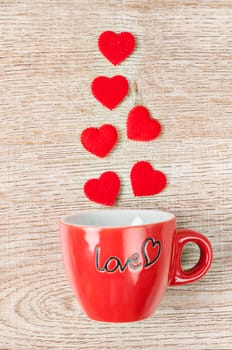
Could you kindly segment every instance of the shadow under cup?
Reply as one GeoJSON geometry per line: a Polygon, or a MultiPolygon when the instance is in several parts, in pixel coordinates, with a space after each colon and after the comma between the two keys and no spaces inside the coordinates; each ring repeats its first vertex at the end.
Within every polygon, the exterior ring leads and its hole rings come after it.
{"type": "Polygon", "coordinates": [[[85,312],[92,319],[107,322],[125,322],[138,321],[149,317],[155,310],[159,304],[168,286],[185,284],[193,282],[202,277],[209,269],[212,259],[212,248],[207,238],[201,234],[188,229],[176,230],[176,220],[173,214],[159,210],[115,209],[100,209],[98,210],[82,210],[74,214],[65,217],[59,222],[60,228],[61,246],[64,265],[70,285],[77,299],[85,312]],[[189,242],[195,242],[200,247],[200,258],[195,266],[185,272],[181,267],[181,255],[183,247],[189,242]]]}

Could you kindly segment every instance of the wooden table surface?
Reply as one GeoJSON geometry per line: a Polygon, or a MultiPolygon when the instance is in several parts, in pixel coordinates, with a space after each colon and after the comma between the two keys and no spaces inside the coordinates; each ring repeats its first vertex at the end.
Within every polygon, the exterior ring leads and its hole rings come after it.
{"type": "MultiPolygon", "coordinates": [[[[149,0],[145,1],[61,0],[0,0],[0,153],[1,161],[0,184],[1,221],[0,244],[0,350],[73,349],[159,349],[214,350],[232,349],[232,235],[231,230],[232,162],[231,101],[232,79],[232,0],[149,0]],[[157,312],[147,321],[129,324],[116,324],[98,323],[87,319],[74,298],[66,279],[61,259],[57,221],[63,215],[80,208],[96,208],[101,206],[87,200],[83,194],[82,185],[88,178],[97,177],[105,170],[116,170],[122,179],[122,190],[116,206],[125,207],[161,208],[174,212],[177,217],[178,227],[192,228],[203,233],[211,240],[214,251],[214,262],[208,274],[195,284],[168,289],[157,312]],[[163,135],[152,143],[137,143],[126,139],[125,124],[127,113],[136,104],[144,104],[163,125],[163,135]],[[147,160],[167,175],[168,185],[164,192],[152,197],[133,197],[128,173],[136,160],[147,160]],[[112,112],[103,107],[91,96],[90,85],[93,78],[99,75],[111,75],[124,74],[130,82],[130,96],[112,112]],[[97,50],[97,38],[103,30],[131,31],[137,38],[137,48],[133,55],[119,66],[113,67],[97,50]],[[80,134],[87,126],[98,126],[106,122],[116,124],[120,134],[119,144],[107,158],[97,159],[83,149],[80,143],[80,134]]],[[[191,245],[184,253],[185,264],[192,265],[199,254],[191,245]]]]}

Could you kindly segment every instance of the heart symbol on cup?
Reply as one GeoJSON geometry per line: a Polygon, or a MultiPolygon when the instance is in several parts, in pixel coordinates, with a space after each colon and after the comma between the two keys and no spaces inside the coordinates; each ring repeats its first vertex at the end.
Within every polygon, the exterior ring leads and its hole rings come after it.
{"type": "Polygon", "coordinates": [[[95,202],[101,204],[109,206],[113,206],[117,198],[120,188],[120,179],[118,175],[114,172],[110,171],[106,172],[105,172],[98,178],[100,179],[91,179],[86,182],[84,186],[84,191],[86,195],[90,200],[95,202]]]}
{"type": "Polygon", "coordinates": [[[148,109],[142,106],[136,106],[129,112],[127,122],[127,134],[128,138],[133,140],[140,141],[149,141],[155,139],[160,134],[161,130],[161,126],[159,122],[151,117],[149,112],[148,109]]]}
{"type": "Polygon", "coordinates": [[[129,85],[127,80],[124,76],[118,75],[110,78],[109,77],[101,76],[95,78],[92,83],[91,88],[93,96],[103,105],[111,110],[115,108],[118,104],[122,102],[122,101],[128,93],[129,89],[129,85]]]}
{"type": "Polygon", "coordinates": [[[133,51],[135,47],[135,39],[133,35],[131,33],[127,32],[122,32],[118,34],[114,32],[110,31],[104,31],[100,36],[98,40],[98,45],[99,49],[104,56],[114,65],[117,65],[126,59],[133,51]]]}
{"type": "Polygon", "coordinates": [[[157,261],[160,255],[161,247],[160,241],[157,241],[151,237],[148,237],[144,242],[142,248],[142,254],[145,260],[144,268],[148,267],[157,261]]]}
{"type": "Polygon", "coordinates": [[[165,188],[167,181],[165,174],[158,170],[154,170],[150,163],[145,161],[140,161],[136,163],[135,163],[133,167],[132,166],[131,175],[130,173],[132,188],[135,196],[146,196],[158,194],[160,192],[165,188]]]}
{"type": "Polygon", "coordinates": [[[98,128],[92,127],[87,128],[83,131],[81,135],[81,142],[85,149],[99,157],[105,157],[112,149],[115,145],[118,139],[118,134],[116,129],[113,125],[109,124],[105,124],[98,128]]]}

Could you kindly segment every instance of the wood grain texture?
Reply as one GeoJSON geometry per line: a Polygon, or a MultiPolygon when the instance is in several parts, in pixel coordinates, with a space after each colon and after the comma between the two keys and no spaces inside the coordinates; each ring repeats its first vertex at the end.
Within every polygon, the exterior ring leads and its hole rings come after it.
{"type": "MultiPolygon", "coordinates": [[[[232,349],[232,240],[231,231],[232,163],[231,159],[232,143],[231,121],[232,107],[231,95],[232,87],[232,0],[156,0],[138,1],[68,0],[0,0],[0,152],[1,165],[0,180],[1,226],[0,239],[0,350],[73,349],[156,349],[217,350],[232,349]],[[83,182],[109,169],[117,171],[121,177],[123,186],[117,206],[124,207],[164,208],[177,214],[178,227],[186,227],[201,231],[211,240],[214,250],[214,262],[207,276],[195,284],[176,288],[169,288],[157,312],[149,320],[131,324],[111,324],[97,323],[87,319],[76,302],[66,280],[61,260],[57,221],[63,215],[76,209],[98,207],[86,199],[82,190],[83,182]],[[133,198],[129,180],[130,169],[136,160],[147,160],[168,175],[168,186],[163,193],[151,198],[133,198]],[[113,112],[107,111],[90,94],[91,80],[98,75],[123,74],[128,78],[131,87],[130,96],[113,112]],[[125,120],[129,109],[139,103],[144,104],[163,125],[163,134],[154,143],[137,143],[126,139],[125,120]],[[117,125],[120,135],[120,143],[107,159],[96,159],[85,151],[80,144],[80,132],[87,127],[107,122],[117,125]],[[118,67],[114,67],[97,51],[97,37],[103,31],[108,29],[116,31],[131,31],[137,37],[137,49],[131,57],[118,67]]],[[[185,254],[185,261],[196,259],[197,253],[191,247],[185,254]]]]}

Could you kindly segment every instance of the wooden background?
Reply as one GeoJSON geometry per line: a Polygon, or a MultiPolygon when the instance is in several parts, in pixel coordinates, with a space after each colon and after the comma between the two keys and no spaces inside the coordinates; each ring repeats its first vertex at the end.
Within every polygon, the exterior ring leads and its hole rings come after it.
{"type": "MultiPolygon", "coordinates": [[[[0,149],[1,161],[0,184],[1,225],[0,242],[0,350],[73,349],[158,349],[215,350],[232,349],[232,235],[231,231],[232,163],[232,138],[231,125],[232,103],[232,0],[149,0],[145,1],[95,0],[0,0],[0,149]],[[157,312],[147,321],[129,324],[107,324],[91,321],[83,314],[68,285],[61,260],[57,222],[60,216],[80,208],[95,208],[100,206],[88,201],[83,194],[82,187],[87,178],[99,176],[105,170],[116,170],[121,177],[123,186],[117,206],[128,207],[161,208],[172,211],[177,215],[178,226],[202,231],[211,241],[214,249],[214,262],[208,274],[197,283],[177,288],[169,288],[157,312]],[[129,181],[129,171],[136,160],[148,160],[157,168],[165,172],[169,183],[165,191],[155,197],[139,198],[133,196],[129,181]],[[91,80],[98,75],[111,75],[122,74],[129,79],[131,90],[130,95],[113,113],[102,106],[90,95],[91,80]],[[163,135],[155,141],[148,143],[137,143],[126,139],[125,123],[127,112],[136,104],[144,104],[163,125],[163,135]],[[97,36],[104,30],[131,31],[137,37],[137,48],[133,55],[118,67],[112,66],[97,50],[97,36]],[[106,122],[113,123],[119,128],[120,142],[107,159],[97,159],[82,148],[80,142],[80,131],[89,126],[98,126],[106,122]]],[[[197,259],[197,251],[190,246],[184,253],[184,260],[190,264],[197,259]]]]}

